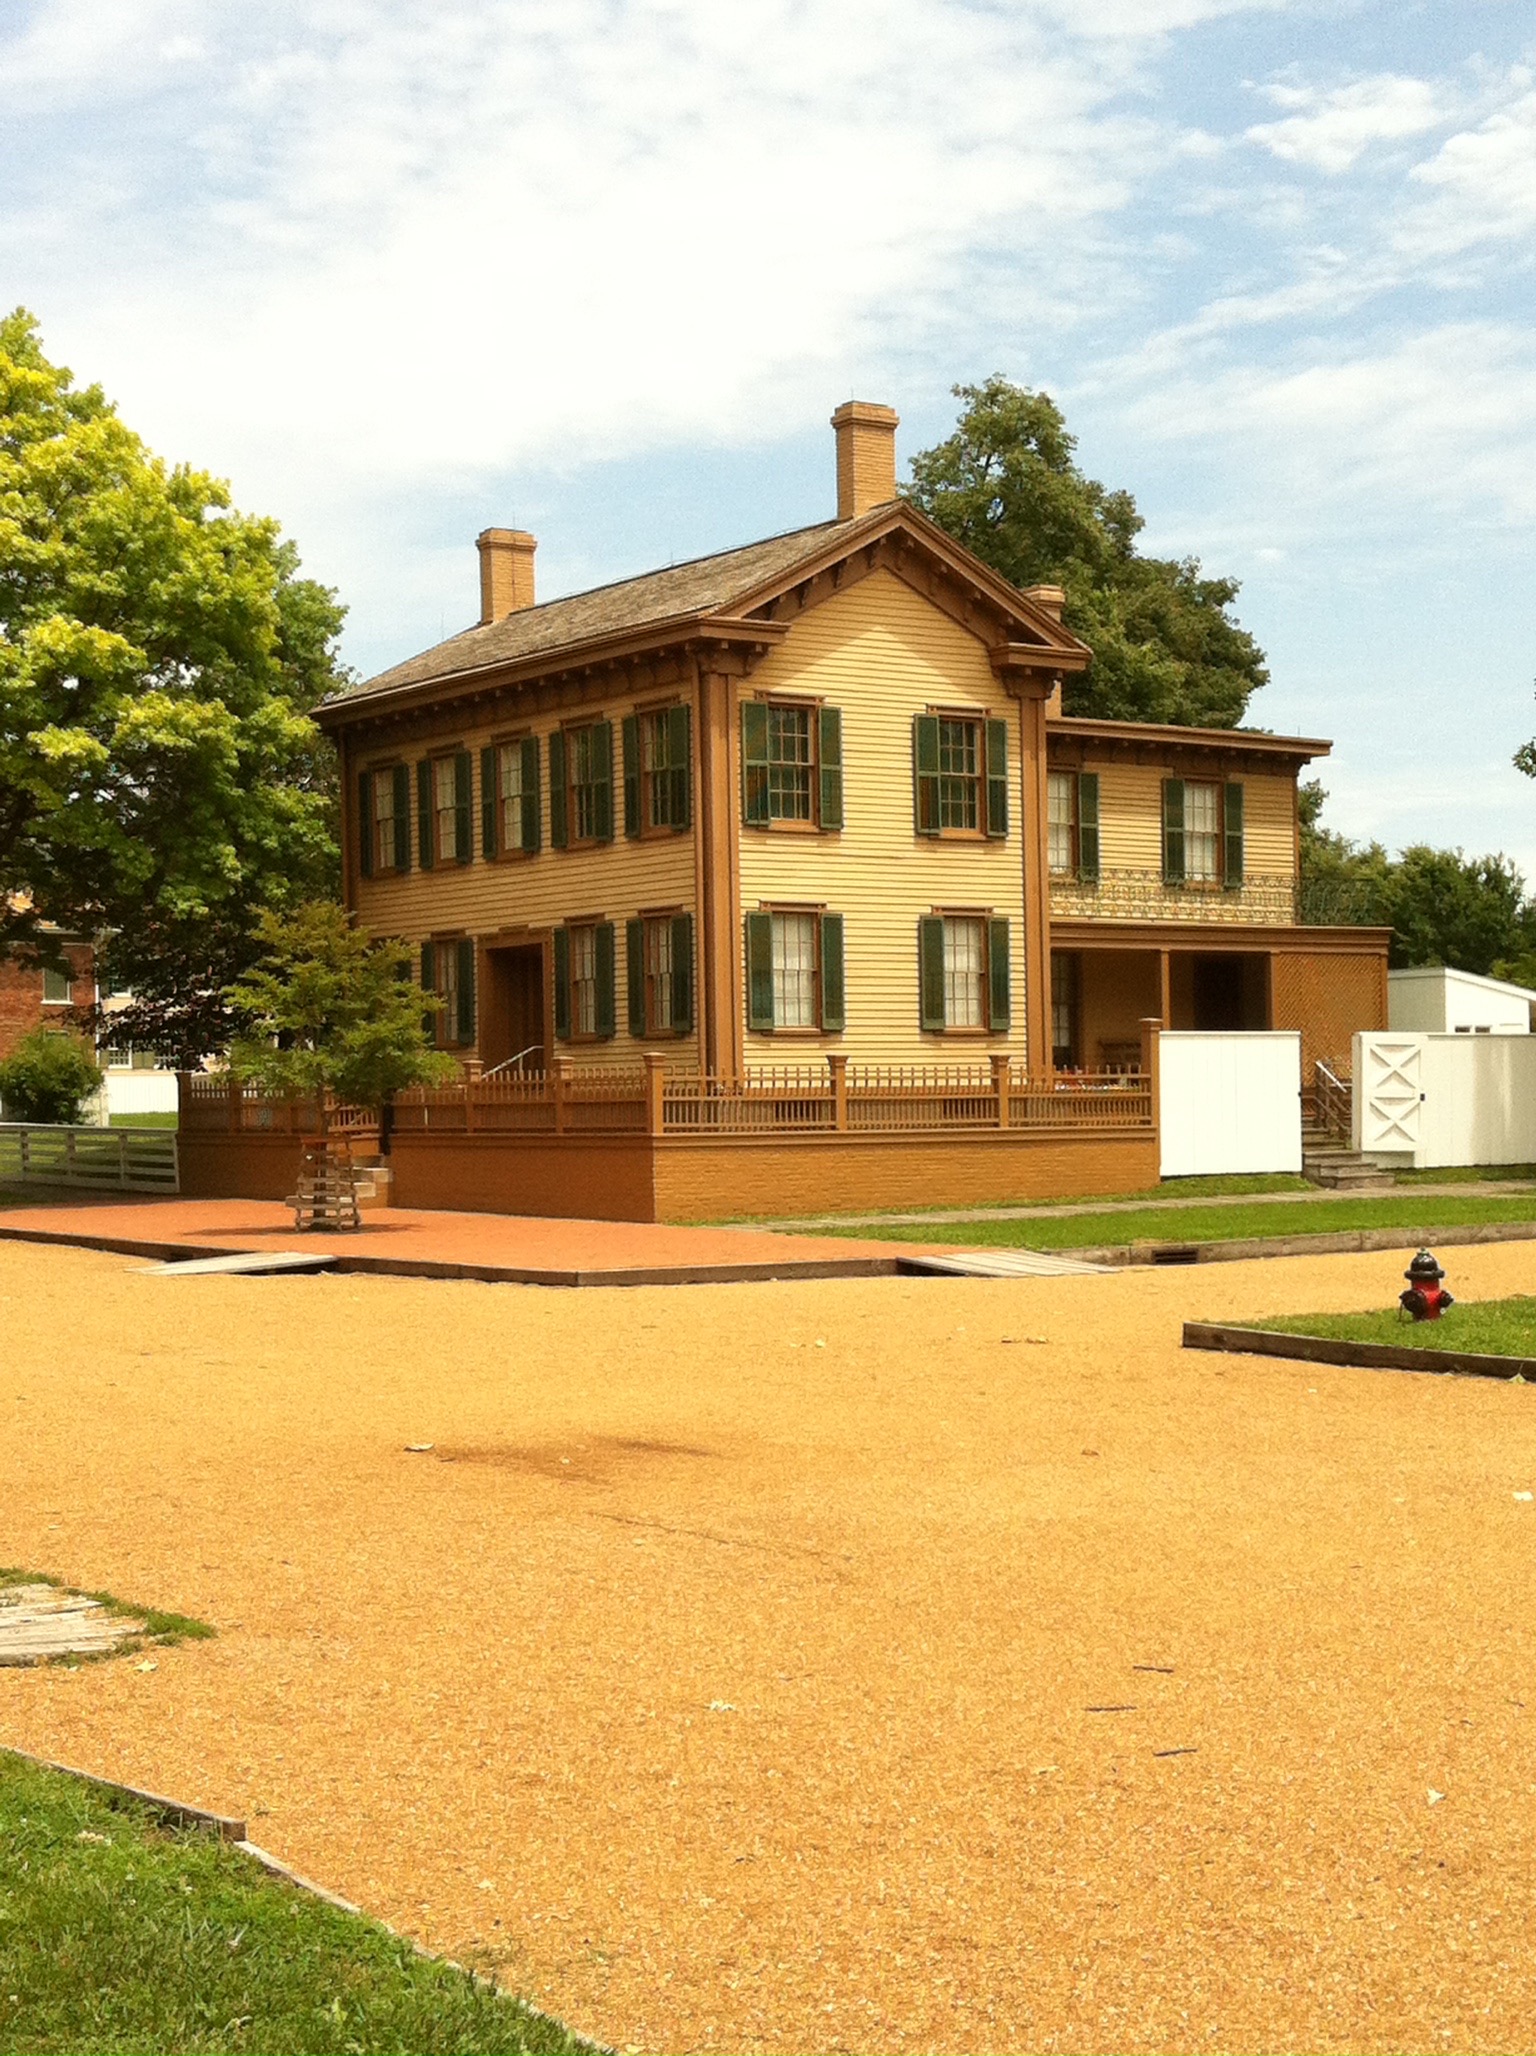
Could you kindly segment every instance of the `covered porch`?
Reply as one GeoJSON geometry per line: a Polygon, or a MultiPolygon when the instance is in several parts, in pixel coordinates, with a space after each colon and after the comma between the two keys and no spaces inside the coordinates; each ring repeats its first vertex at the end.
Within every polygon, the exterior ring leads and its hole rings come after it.
{"type": "Polygon", "coordinates": [[[1294,1029],[1302,1034],[1304,1077],[1309,1083],[1317,1060],[1347,1065],[1352,1036],[1385,1024],[1387,950],[1391,932],[1373,928],[1326,928],[1221,922],[1111,923],[1084,919],[1051,923],[1052,1059],[1059,1070],[1133,1069],[1140,1060],[1141,1021],[1155,1017],[1168,1029],[1219,1032],[1294,1029]]]}

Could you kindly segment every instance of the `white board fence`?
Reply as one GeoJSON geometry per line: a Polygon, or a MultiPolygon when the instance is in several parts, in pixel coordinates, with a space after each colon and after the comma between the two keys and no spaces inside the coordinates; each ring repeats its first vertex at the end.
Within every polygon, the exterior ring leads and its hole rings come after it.
{"type": "Polygon", "coordinates": [[[1300,1172],[1302,1159],[1300,1035],[1294,1032],[1166,1032],[1159,1036],[1160,1175],[1166,1177],[1244,1172],[1300,1172]]]}
{"type": "Polygon", "coordinates": [[[1536,1036],[1376,1033],[1354,1037],[1354,1147],[1411,1162],[1415,1168],[1536,1163],[1536,1036]]]}

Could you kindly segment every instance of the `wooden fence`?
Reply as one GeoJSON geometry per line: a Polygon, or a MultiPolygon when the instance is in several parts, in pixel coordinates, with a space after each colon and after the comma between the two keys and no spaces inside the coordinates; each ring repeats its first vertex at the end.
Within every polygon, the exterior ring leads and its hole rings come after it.
{"type": "Polygon", "coordinates": [[[94,1190],[120,1190],[172,1194],[179,1190],[178,1137],[172,1130],[39,1125],[0,1123],[0,1184],[77,1187],[94,1190]]]}
{"type": "MultiPolygon", "coordinates": [[[[977,1064],[902,1066],[857,1065],[834,1053],[821,1063],[759,1067],[730,1080],[667,1069],[664,1058],[649,1053],[638,1066],[579,1066],[558,1060],[549,1072],[469,1076],[451,1085],[403,1092],[394,1103],[396,1133],[562,1136],[630,1135],[690,1137],[965,1133],[975,1131],[1110,1133],[1153,1125],[1152,1083],[1145,1072],[1062,1073],[1034,1078],[1001,1054],[977,1064]]],[[[319,1130],[321,1111],[317,1102],[273,1103],[216,1075],[188,1075],[182,1079],[181,1126],[187,1133],[306,1134],[319,1130]]],[[[378,1139],[375,1118],[354,1108],[330,1108],[328,1125],[364,1148],[378,1139]]]]}

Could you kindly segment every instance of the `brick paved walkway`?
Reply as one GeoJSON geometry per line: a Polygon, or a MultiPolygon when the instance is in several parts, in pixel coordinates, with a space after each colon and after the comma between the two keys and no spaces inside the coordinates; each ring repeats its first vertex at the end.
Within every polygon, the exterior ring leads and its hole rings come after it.
{"type": "Polygon", "coordinates": [[[795,1236],[754,1229],[712,1228],[395,1209],[366,1212],[360,1230],[296,1232],[290,1209],[278,1203],[241,1200],[102,1200],[6,1209],[0,1216],[0,1237],[104,1249],[166,1260],[260,1250],[335,1251],[340,1270],[557,1285],[675,1284],[759,1279],[891,1276],[903,1267],[901,1252],[890,1243],[795,1236]]]}

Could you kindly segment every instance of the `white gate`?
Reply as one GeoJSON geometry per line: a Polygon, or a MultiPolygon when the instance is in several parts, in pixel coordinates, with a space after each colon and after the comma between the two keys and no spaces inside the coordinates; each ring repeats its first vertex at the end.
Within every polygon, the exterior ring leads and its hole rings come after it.
{"type": "Polygon", "coordinates": [[[1353,1145],[1356,1150],[1418,1153],[1420,1142],[1424,1085],[1423,1072],[1424,1038],[1420,1036],[1372,1034],[1355,1037],[1353,1113],[1353,1145]]]}
{"type": "Polygon", "coordinates": [[[1294,1032],[1172,1032],[1159,1035],[1159,1094],[1160,1170],[1163,1177],[1242,1172],[1300,1172],[1302,1159],[1300,1035],[1294,1032]]]}

